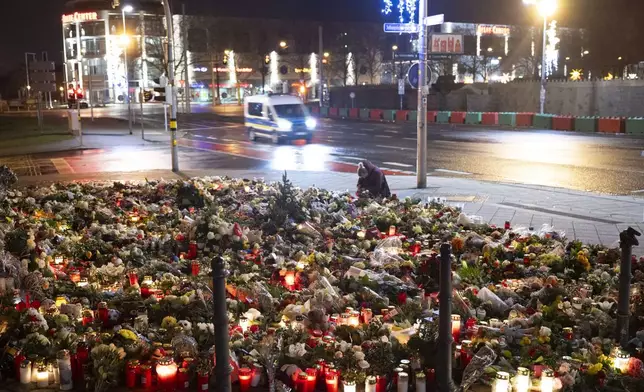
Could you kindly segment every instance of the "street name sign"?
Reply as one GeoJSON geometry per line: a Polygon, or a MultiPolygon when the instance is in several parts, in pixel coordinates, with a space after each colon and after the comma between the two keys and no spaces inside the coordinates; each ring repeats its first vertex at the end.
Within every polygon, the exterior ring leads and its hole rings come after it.
{"type": "Polygon", "coordinates": [[[417,60],[418,58],[418,54],[416,53],[396,53],[398,52],[394,53],[394,60],[417,60]]]}
{"type": "Polygon", "coordinates": [[[444,23],[444,14],[439,14],[435,15],[429,16],[425,18],[424,23],[425,26],[429,26],[440,25],[444,23]]]}
{"type": "Polygon", "coordinates": [[[384,33],[412,33],[414,34],[419,32],[419,25],[414,23],[384,23],[383,27],[384,33]]]}

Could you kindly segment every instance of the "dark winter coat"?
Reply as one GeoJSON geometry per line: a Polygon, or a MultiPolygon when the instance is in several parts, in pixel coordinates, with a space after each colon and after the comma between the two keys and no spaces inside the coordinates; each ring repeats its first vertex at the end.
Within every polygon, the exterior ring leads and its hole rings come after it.
{"type": "Polygon", "coordinates": [[[384,173],[377,166],[366,160],[361,162],[367,171],[366,177],[360,177],[357,185],[358,189],[358,192],[367,191],[374,197],[383,197],[387,198],[391,196],[391,193],[384,173]]]}

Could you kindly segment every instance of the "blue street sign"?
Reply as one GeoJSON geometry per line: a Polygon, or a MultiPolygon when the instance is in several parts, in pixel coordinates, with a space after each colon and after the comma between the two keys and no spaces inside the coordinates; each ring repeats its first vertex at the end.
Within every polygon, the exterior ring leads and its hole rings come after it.
{"type": "Polygon", "coordinates": [[[419,25],[412,23],[384,23],[383,28],[385,33],[419,33],[419,25]]]}
{"type": "MultiPolygon", "coordinates": [[[[419,63],[414,63],[409,67],[407,76],[410,86],[415,89],[418,89],[419,81],[419,77],[418,73],[419,67],[419,63]]],[[[431,70],[429,66],[427,66],[426,77],[428,81],[431,80],[431,70]]]]}

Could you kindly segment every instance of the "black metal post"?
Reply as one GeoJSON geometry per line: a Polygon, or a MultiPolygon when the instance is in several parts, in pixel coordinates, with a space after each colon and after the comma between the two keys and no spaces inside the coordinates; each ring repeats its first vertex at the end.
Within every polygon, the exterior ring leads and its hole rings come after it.
{"type": "Polygon", "coordinates": [[[641,234],[631,227],[621,232],[620,235],[621,260],[618,305],[617,330],[617,339],[622,347],[626,349],[629,339],[629,319],[630,295],[631,269],[632,247],[639,245],[637,237],[641,234]]]}
{"type": "Polygon", "coordinates": [[[439,325],[438,350],[438,363],[439,367],[436,375],[437,381],[438,391],[443,392],[447,392],[451,391],[452,382],[452,340],[453,340],[451,328],[452,294],[451,248],[450,243],[443,243],[440,249],[440,278],[439,301],[439,325]]]}
{"type": "Polygon", "coordinates": [[[220,257],[215,257],[212,261],[213,293],[214,313],[213,319],[215,338],[215,354],[216,362],[215,373],[217,385],[217,391],[224,392],[231,392],[231,387],[229,363],[229,345],[228,322],[226,300],[226,290],[225,286],[226,272],[224,268],[224,260],[220,257]]]}

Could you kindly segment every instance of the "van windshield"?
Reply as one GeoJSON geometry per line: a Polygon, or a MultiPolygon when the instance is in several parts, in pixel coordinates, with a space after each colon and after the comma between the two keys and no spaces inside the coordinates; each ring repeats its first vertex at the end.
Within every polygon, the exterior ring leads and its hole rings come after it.
{"type": "Polygon", "coordinates": [[[303,105],[299,104],[282,104],[280,105],[273,105],[274,109],[278,117],[283,118],[301,118],[305,116],[304,110],[303,109],[303,105]]]}

